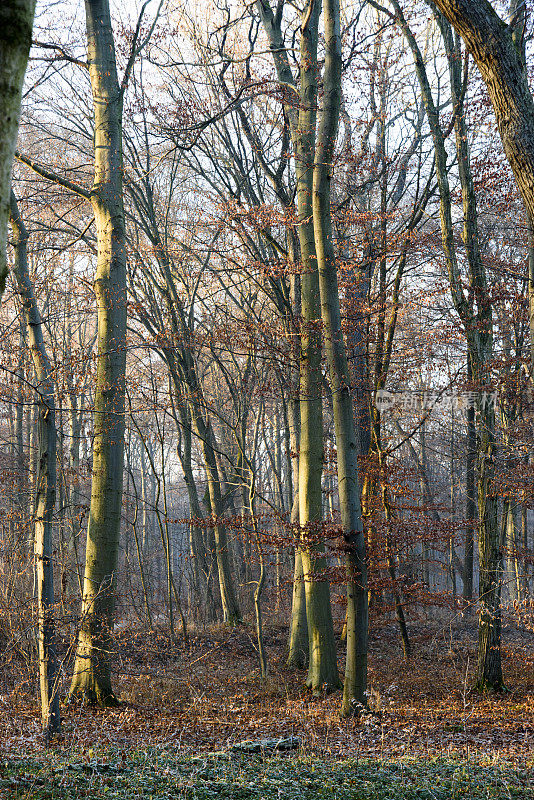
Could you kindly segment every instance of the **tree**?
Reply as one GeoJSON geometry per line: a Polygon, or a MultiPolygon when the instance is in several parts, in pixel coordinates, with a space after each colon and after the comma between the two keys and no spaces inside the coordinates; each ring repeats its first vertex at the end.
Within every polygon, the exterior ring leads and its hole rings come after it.
{"type": "Polygon", "coordinates": [[[0,137],[0,301],[4,292],[7,275],[6,240],[10,209],[11,176],[18,132],[22,90],[31,42],[35,7],[35,0],[10,0],[1,4],[0,11],[0,118],[2,122],[2,133],[0,137]]]}
{"type": "Polygon", "coordinates": [[[521,31],[517,37],[517,26],[521,19],[520,6],[508,25],[500,18],[488,0],[434,0],[435,5],[451,23],[463,39],[467,48],[474,58],[486,85],[495,114],[504,149],[530,217],[534,219],[534,101],[530,91],[522,54],[521,31]]]}
{"type": "Polygon", "coordinates": [[[52,529],[56,498],[56,447],[55,398],[54,383],[51,364],[45,345],[41,318],[34,289],[29,274],[27,250],[28,233],[19,211],[15,196],[12,191],[10,204],[15,256],[13,271],[25,317],[31,355],[37,381],[38,431],[38,447],[36,487],[34,550],[39,633],[38,641],[41,707],[43,726],[46,736],[60,731],[58,666],[55,643],[54,622],[54,582],[52,529]]]}
{"type": "Polygon", "coordinates": [[[94,183],[89,196],[96,221],[98,254],[94,287],[98,309],[97,365],[91,499],[88,524],[81,623],[70,695],[103,705],[114,705],[116,701],[111,684],[111,630],[113,622],[115,573],[117,568],[121,512],[124,451],[124,416],[126,341],[126,245],[122,190],[122,109],[127,73],[119,86],[108,0],[86,0],[88,64],[93,96],[95,136],[94,183]]]}
{"type": "MultiPolygon", "coordinates": [[[[469,293],[467,297],[463,288],[453,226],[451,194],[447,163],[446,138],[432,94],[431,85],[421,51],[397,0],[390,0],[397,21],[412,52],[434,146],[436,171],[440,196],[440,216],[442,241],[453,304],[464,327],[471,377],[479,389],[487,384],[492,357],[493,335],[492,313],[485,266],[480,256],[476,203],[464,116],[460,54],[455,46],[451,29],[441,15],[437,19],[443,38],[449,67],[457,157],[463,204],[464,241],[469,275],[469,293]]],[[[482,690],[502,688],[500,596],[500,564],[497,501],[492,485],[495,471],[495,411],[492,404],[482,400],[478,405],[479,435],[478,460],[478,493],[481,614],[480,618],[477,686],[482,690]]]]}
{"type": "Polygon", "coordinates": [[[323,85],[323,107],[316,144],[313,180],[313,219],[317,258],[322,316],[331,387],[337,449],[337,468],[339,499],[346,553],[347,583],[347,651],[342,712],[346,716],[354,710],[354,704],[367,705],[368,602],[366,550],[365,536],[363,531],[358,473],[358,448],[347,358],[341,320],[335,246],[334,245],[330,191],[333,159],[341,102],[341,77],[342,65],[339,0],[324,0],[324,20],[326,51],[323,85]]]}

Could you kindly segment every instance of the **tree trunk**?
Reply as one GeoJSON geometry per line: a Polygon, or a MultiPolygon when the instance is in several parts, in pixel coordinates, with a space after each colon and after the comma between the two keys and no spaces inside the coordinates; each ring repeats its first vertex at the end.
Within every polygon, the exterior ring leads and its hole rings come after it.
{"type": "Polygon", "coordinates": [[[534,219],[534,104],[524,67],[521,49],[514,41],[514,28],[504,23],[487,0],[435,0],[435,4],[459,33],[476,62],[488,90],[505,152],[530,217],[534,219]]]}
{"type": "MultiPolygon", "coordinates": [[[[306,610],[306,602],[305,587],[301,551],[297,544],[294,553],[294,574],[287,665],[297,669],[302,668],[307,664],[309,651],[308,630],[306,610]]],[[[291,398],[289,408],[289,425],[290,451],[293,455],[287,468],[291,472],[289,479],[292,485],[293,504],[291,508],[290,523],[294,532],[299,526],[299,463],[298,454],[300,446],[300,410],[298,401],[291,398]]]]}
{"type": "MultiPolygon", "coordinates": [[[[474,537],[476,526],[476,518],[477,508],[475,486],[476,444],[475,410],[474,405],[470,405],[467,410],[467,444],[466,467],[466,523],[464,557],[463,586],[463,597],[466,602],[472,601],[473,596],[474,543],[474,537]]],[[[470,377],[470,368],[468,362],[468,377],[470,377]]]]}
{"type": "Polygon", "coordinates": [[[93,95],[95,122],[95,173],[91,199],[96,222],[98,251],[95,287],[98,313],[97,362],[91,498],[88,523],[81,624],[70,694],[104,706],[117,704],[111,683],[112,632],[114,608],[114,584],[118,560],[124,457],[124,410],[126,343],[126,252],[122,184],[122,118],[123,92],[118,82],[108,0],[85,0],[89,71],[93,95]]]}
{"type": "Polygon", "coordinates": [[[321,485],[323,454],[322,432],[321,348],[319,289],[312,214],[312,189],[316,119],[318,71],[317,54],[320,2],[309,1],[304,10],[300,36],[300,81],[298,90],[290,67],[278,17],[274,16],[268,0],[258,0],[257,4],[270,45],[278,79],[292,98],[286,106],[294,152],[297,187],[298,231],[302,269],[301,279],[300,398],[299,505],[302,546],[301,551],[304,574],[309,638],[309,667],[307,684],[316,693],[339,685],[329,586],[324,574],[327,564],[324,545],[317,531],[322,519],[321,485]],[[293,101],[298,97],[298,115],[293,101]]]}
{"type": "Polygon", "coordinates": [[[301,277],[301,309],[302,319],[300,373],[299,513],[303,542],[301,553],[304,572],[309,643],[309,666],[307,684],[315,694],[339,686],[336,652],[331,611],[329,582],[324,575],[327,565],[324,544],[316,531],[322,520],[322,499],[321,482],[323,462],[323,449],[321,349],[319,286],[312,216],[312,189],[317,93],[317,49],[320,3],[311,1],[305,10],[301,34],[300,100],[295,153],[300,246],[303,271],[301,277]]]}
{"type": "Polygon", "coordinates": [[[511,498],[506,504],[507,510],[506,517],[505,540],[506,564],[506,574],[504,580],[506,587],[508,600],[512,603],[516,601],[520,602],[522,593],[521,578],[521,568],[519,564],[518,548],[518,513],[519,509],[515,498],[511,498]]]}
{"type": "Polygon", "coordinates": [[[214,621],[216,617],[214,601],[211,584],[211,567],[208,560],[208,554],[201,525],[202,513],[196,485],[194,479],[191,458],[191,434],[190,417],[186,414],[186,407],[179,406],[178,413],[182,423],[182,433],[181,446],[178,453],[188,494],[191,521],[190,526],[190,546],[193,562],[193,569],[204,606],[207,610],[207,617],[209,621],[214,621]]]}
{"type": "MultiPolygon", "coordinates": [[[[298,669],[303,668],[307,662],[309,649],[305,588],[301,552],[298,545],[295,549],[295,558],[291,615],[289,639],[289,648],[287,662],[287,666],[298,669]]],[[[294,496],[294,502],[290,520],[293,524],[298,525],[299,512],[298,499],[298,491],[294,496]]]]}
{"type": "Polygon", "coordinates": [[[36,486],[35,525],[34,543],[39,630],[38,642],[41,706],[43,727],[47,736],[60,730],[58,667],[56,655],[53,612],[54,604],[52,525],[56,500],[56,438],[54,385],[51,365],[44,342],[41,319],[33,287],[29,275],[27,255],[27,243],[28,235],[18,209],[15,197],[11,192],[11,214],[14,238],[15,254],[14,272],[28,330],[29,345],[38,385],[38,423],[37,442],[38,448],[36,486]]]}
{"type": "Polygon", "coordinates": [[[149,593],[143,563],[144,559],[143,556],[142,543],[139,538],[137,530],[139,503],[137,488],[131,467],[130,456],[130,447],[128,447],[128,468],[134,491],[135,499],[135,506],[134,515],[132,523],[132,527],[136,549],[137,558],[140,576],[141,585],[146,616],[146,620],[150,630],[154,630],[152,615],[149,600],[149,593]]]}
{"type": "Polygon", "coordinates": [[[530,368],[530,379],[534,385],[534,227],[531,216],[527,214],[528,238],[528,291],[529,313],[529,340],[530,350],[529,354],[530,368]]]}
{"type": "Polygon", "coordinates": [[[7,232],[10,213],[10,197],[12,169],[18,134],[22,90],[31,42],[35,7],[35,0],[11,0],[0,4],[0,118],[2,122],[2,131],[0,137],[0,301],[4,292],[8,271],[6,254],[7,232]]]}
{"type": "Polygon", "coordinates": [[[223,506],[218,468],[214,449],[211,442],[212,434],[210,427],[206,425],[199,409],[192,397],[191,402],[191,414],[194,431],[199,438],[203,454],[206,471],[210,504],[213,518],[213,526],[222,610],[224,622],[233,625],[241,621],[241,614],[235,590],[230,564],[230,557],[226,526],[222,518],[223,506]]]}
{"type": "MultiPolygon", "coordinates": [[[[455,117],[456,150],[462,191],[464,231],[463,235],[469,267],[469,287],[476,301],[476,311],[464,292],[456,253],[445,141],[422,56],[414,36],[407,24],[397,0],[391,0],[403,32],[412,51],[434,145],[436,170],[440,196],[440,216],[443,246],[453,303],[465,330],[471,375],[478,392],[489,382],[487,371],[492,358],[492,338],[493,334],[492,311],[485,269],[479,254],[476,200],[471,172],[463,108],[460,103],[458,46],[453,41],[450,27],[441,15],[437,16],[447,52],[452,95],[456,102],[455,117]]],[[[479,594],[481,606],[479,625],[479,642],[477,686],[479,690],[502,688],[500,645],[500,560],[497,503],[492,486],[495,470],[495,417],[493,408],[483,398],[479,404],[478,493],[478,527],[480,574],[479,594]]],[[[477,0],[437,0],[436,5],[446,14],[444,6],[471,8],[489,36],[496,35],[496,28],[489,23],[493,16],[500,26],[505,27],[488,3],[477,0]]],[[[507,107],[517,124],[520,118],[512,107],[507,107]]],[[[533,113],[534,105],[527,87],[528,100],[533,113]]],[[[489,43],[490,50],[494,45],[499,49],[500,43],[489,43]]],[[[524,89],[525,81],[521,72],[520,78],[524,89]]],[[[531,144],[534,164],[534,140],[531,144]]],[[[534,173],[532,201],[534,206],[534,173]]],[[[474,31],[475,40],[480,32],[474,31]]],[[[521,63],[516,52],[519,68],[521,63]]],[[[510,38],[511,49],[515,48],[510,38]]]]}
{"type": "MultiPolygon", "coordinates": [[[[503,680],[501,659],[501,557],[499,532],[497,514],[497,497],[491,493],[490,486],[495,474],[495,418],[493,406],[482,398],[480,405],[480,440],[478,466],[478,512],[479,542],[479,591],[480,609],[478,662],[476,687],[478,691],[500,691],[503,687],[503,680]]],[[[475,377],[479,370],[473,370],[475,377]]]]}
{"type": "Polygon", "coordinates": [[[341,322],[336,262],[331,217],[330,188],[333,154],[337,131],[341,99],[341,46],[339,0],[324,0],[324,23],[326,50],[324,77],[323,111],[319,128],[315,157],[313,183],[313,221],[319,278],[321,309],[331,387],[337,451],[337,470],[339,499],[346,553],[347,585],[347,650],[342,713],[348,716],[355,708],[355,704],[366,706],[368,619],[366,550],[362,521],[358,475],[358,443],[356,435],[348,366],[341,322]]]}

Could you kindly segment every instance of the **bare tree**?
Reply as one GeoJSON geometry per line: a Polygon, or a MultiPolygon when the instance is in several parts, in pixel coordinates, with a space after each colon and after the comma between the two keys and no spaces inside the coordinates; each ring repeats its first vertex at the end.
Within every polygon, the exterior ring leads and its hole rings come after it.
{"type": "Polygon", "coordinates": [[[58,672],[54,628],[54,582],[52,528],[56,501],[56,454],[55,389],[51,364],[45,345],[41,317],[29,272],[27,249],[28,233],[19,211],[15,195],[11,193],[11,216],[15,257],[13,271],[22,305],[27,328],[30,351],[37,381],[38,429],[34,548],[39,629],[38,646],[42,721],[46,736],[60,731],[60,723],[58,672]]]}

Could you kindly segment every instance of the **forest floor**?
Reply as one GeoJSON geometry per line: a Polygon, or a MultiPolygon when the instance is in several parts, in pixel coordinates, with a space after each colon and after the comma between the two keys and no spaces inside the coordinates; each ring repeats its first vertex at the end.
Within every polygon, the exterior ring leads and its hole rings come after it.
{"type": "MultiPolygon", "coordinates": [[[[474,798],[534,798],[534,632],[510,624],[504,631],[504,670],[508,693],[481,697],[471,691],[476,660],[476,626],[473,620],[455,624],[414,622],[410,627],[414,652],[409,664],[402,658],[397,631],[393,624],[375,628],[370,643],[369,685],[371,713],[347,721],[339,717],[340,693],[313,699],[304,687],[305,672],[295,673],[284,667],[286,627],[272,624],[265,633],[270,675],[264,683],[260,680],[252,625],[190,633],[188,645],[159,634],[123,632],[117,659],[117,685],[122,703],[118,709],[102,711],[70,706],[63,708],[63,734],[50,748],[43,747],[36,699],[23,686],[0,697],[0,797],[15,798],[148,798],[233,798],[371,800],[474,798]],[[298,749],[285,753],[249,753],[235,748],[242,741],[298,737],[298,749]]],[[[344,655],[340,646],[340,670],[344,655]]]]}

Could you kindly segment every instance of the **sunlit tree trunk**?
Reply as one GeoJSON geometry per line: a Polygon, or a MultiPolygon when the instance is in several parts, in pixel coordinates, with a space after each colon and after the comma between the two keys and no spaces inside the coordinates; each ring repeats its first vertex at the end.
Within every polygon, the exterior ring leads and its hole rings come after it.
{"type": "Polygon", "coordinates": [[[322,517],[321,480],[323,463],[321,369],[321,345],[319,287],[313,223],[312,199],[316,120],[318,69],[317,54],[320,2],[310,1],[304,8],[300,33],[300,80],[298,90],[289,63],[280,27],[280,20],[274,14],[267,0],[258,0],[257,4],[272,52],[278,79],[291,96],[286,108],[290,124],[295,163],[297,187],[298,232],[302,270],[301,279],[300,400],[299,501],[299,521],[302,534],[301,556],[304,573],[309,642],[309,666],[307,684],[316,693],[339,685],[339,679],[331,609],[329,584],[324,574],[327,565],[324,545],[319,534],[322,517]],[[298,101],[298,114],[294,102],[298,101]]]}
{"type": "Polygon", "coordinates": [[[303,271],[301,277],[301,309],[302,319],[300,376],[299,516],[304,538],[301,552],[305,583],[309,644],[309,667],[307,684],[315,692],[338,686],[339,682],[331,612],[329,583],[324,574],[327,564],[323,545],[318,534],[322,518],[322,501],[321,482],[323,462],[323,433],[322,416],[320,300],[312,205],[314,144],[316,120],[317,86],[317,50],[320,3],[311,1],[305,9],[301,31],[300,101],[295,153],[300,246],[303,271]]]}
{"type": "MultiPolygon", "coordinates": [[[[287,665],[294,668],[303,668],[307,662],[309,648],[305,589],[301,551],[298,545],[295,549],[295,557],[293,583],[292,605],[290,625],[287,665]]],[[[291,518],[291,522],[298,526],[299,515],[298,496],[298,491],[295,495],[291,518]]]]}
{"type": "Polygon", "coordinates": [[[95,132],[94,184],[90,196],[96,223],[98,255],[94,287],[98,312],[97,361],[91,498],[88,524],[81,623],[70,694],[104,705],[114,705],[116,700],[111,683],[112,630],[114,607],[114,585],[117,566],[120,527],[124,452],[124,411],[126,340],[126,252],[122,184],[122,120],[123,92],[118,82],[108,0],[85,0],[89,71],[93,95],[95,132]]]}
{"type": "Polygon", "coordinates": [[[15,252],[14,273],[28,331],[28,340],[38,388],[37,445],[38,449],[37,462],[34,546],[39,629],[38,644],[42,722],[46,735],[60,731],[58,668],[55,644],[53,609],[54,602],[52,526],[56,501],[56,446],[55,403],[54,384],[51,365],[44,342],[41,318],[29,272],[27,254],[27,231],[20,215],[15,197],[11,193],[11,214],[15,252]]]}
{"type": "Polygon", "coordinates": [[[362,522],[357,458],[358,452],[348,366],[341,322],[336,262],[331,216],[330,189],[333,155],[339,117],[341,98],[341,46],[339,0],[324,0],[324,24],[326,55],[323,84],[323,109],[316,146],[313,185],[313,219],[319,277],[321,308],[331,387],[337,451],[337,471],[340,508],[346,552],[347,584],[347,651],[342,713],[347,716],[354,710],[355,704],[366,705],[368,617],[366,548],[362,522]]]}
{"type": "Polygon", "coordinates": [[[500,18],[488,0],[435,0],[435,4],[454,27],[464,41],[467,48],[473,56],[487,87],[505,152],[530,217],[534,219],[534,101],[529,89],[528,78],[523,65],[522,51],[515,40],[516,24],[521,21],[516,17],[509,26],[500,18]]]}
{"type": "MultiPolygon", "coordinates": [[[[290,504],[290,521],[292,533],[299,529],[299,460],[300,438],[300,408],[298,387],[299,381],[298,369],[299,351],[297,343],[300,339],[298,328],[294,318],[300,317],[300,280],[298,275],[291,275],[290,293],[293,318],[287,321],[287,331],[292,343],[292,352],[290,378],[290,395],[287,407],[287,437],[289,442],[288,475],[288,500],[290,504]]],[[[291,614],[288,647],[287,666],[295,668],[302,668],[307,664],[309,652],[308,629],[306,611],[306,599],[301,550],[297,541],[294,553],[294,569],[291,614]]],[[[292,263],[295,263],[296,242],[295,246],[290,248],[292,253],[292,263]]]]}

